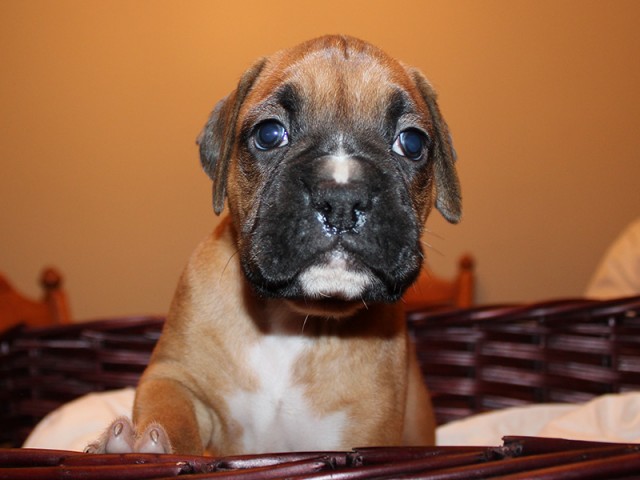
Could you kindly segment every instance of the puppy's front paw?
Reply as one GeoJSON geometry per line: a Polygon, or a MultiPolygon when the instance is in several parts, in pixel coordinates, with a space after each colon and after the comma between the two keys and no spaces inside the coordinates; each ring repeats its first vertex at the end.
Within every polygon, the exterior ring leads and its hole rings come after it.
{"type": "Polygon", "coordinates": [[[136,439],[135,430],[129,419],[125,417],[120,417],[113,421],[112,423],[98,439],[90,444],[85,449],[85,453],[108,453],[112,454],[121,453],[130,453],[134,452],[134,446],[136,439]]]}
{"type": "Polygon", "coordinates": [[[172,453],[172,448],[167,434],[164,428],[160,424],[152,423],[138,436],[134,445],[134,451],[142,453],[155,453],[157,454],[172,453]]]}
{"type": "Polygon", "coordinates": [[[167,433],[161,425],[154,423],[150,424],[141,434],[137,434],[135,429],[130,420],[124,416],[116,419],[98,439],[90,444],[85,449],[85,453],[93,453],[97,454],[104,453],[111,454],[134,453],[155,453],[159,454],[168,453],[172,453],[172,448],[167,433]]]}

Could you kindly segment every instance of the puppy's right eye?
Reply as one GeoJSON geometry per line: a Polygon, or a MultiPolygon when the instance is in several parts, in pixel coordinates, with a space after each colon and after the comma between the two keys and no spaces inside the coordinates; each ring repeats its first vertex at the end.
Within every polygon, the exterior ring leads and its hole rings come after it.
{"type": "Polygon", "coordinates": [[[254,135],[254,143],[257,148],[264,151],[284,146],[288,144],[288,133],[282,124],[274,120],[266,120],[257,126],[254,135]]]}

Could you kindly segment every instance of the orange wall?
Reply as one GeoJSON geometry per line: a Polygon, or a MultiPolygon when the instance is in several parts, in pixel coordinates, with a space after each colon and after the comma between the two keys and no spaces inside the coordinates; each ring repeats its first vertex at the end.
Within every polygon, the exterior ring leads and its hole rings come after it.
{"type": "Polygon", "coordinates": [[[640,1],[363,1],[327,0],[320,2],[106,1],[3,0],[0,6],[0,269],[22,289],[35,294],[35,279],[42,265],[55,264],[64,272],[76,318],[124,314],[165,312],[178,276],[189,253],[214,224],[208,180],[200,169],[194,140],[214,103],[231,90],[241,73],[256,58],[315,35],[340,32],[362,37],[424,71],[440,92],[441,107],[454,135],[465,202],[464,223],[453,228],[434,215],[429,222],[429,260],[435,271],[447,274],[462,251],[472,251],[478,260],[479,300],[485,302],[538,299],[580,294],[605,247],[624,225],[640,214],[639,178],[640,124],[640,1]]]}

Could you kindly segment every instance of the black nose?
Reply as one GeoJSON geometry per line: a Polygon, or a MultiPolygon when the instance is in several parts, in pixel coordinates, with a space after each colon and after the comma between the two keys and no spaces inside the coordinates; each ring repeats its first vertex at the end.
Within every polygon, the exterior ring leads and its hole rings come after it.
{"type": "Polygon", "coordinates": [[[323,181],[318,184],[312,194],[312,201],[317,217],[323,224],[324,229],[330,234],[337,235],[348,233],[358,233],[365,224],[371,203],[370,192],[366,185],[360,182],[351,182],[347,184],[341,184],[331,181],[323,181]]]}

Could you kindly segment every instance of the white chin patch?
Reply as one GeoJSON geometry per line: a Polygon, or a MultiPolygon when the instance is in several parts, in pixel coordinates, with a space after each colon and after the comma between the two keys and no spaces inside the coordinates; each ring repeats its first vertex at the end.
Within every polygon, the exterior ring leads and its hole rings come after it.
{"type": "Polygon", "coordinates": [[[347,300],[352,300],[360,298],[365,289],[371,285],[372,281],[371,275],[365,273],[348,270],[345,258],[338,254],[334,254],[330,261],[325,265],[315,266],[311,267],[301,274],[299,280],[303,290],[306,295],[312,298],[319,298],[336,297],[347,300]]]}

